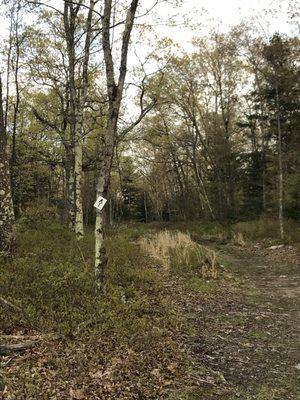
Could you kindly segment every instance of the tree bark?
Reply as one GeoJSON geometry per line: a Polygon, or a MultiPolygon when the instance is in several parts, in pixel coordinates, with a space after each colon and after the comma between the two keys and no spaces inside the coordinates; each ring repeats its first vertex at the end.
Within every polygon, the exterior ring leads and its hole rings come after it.
{"type": "Polygon", "coordinates": [[[88,91],[88,72],[90,53],[90,49],[92,38],[92,17],[95,4],[95,0],[90,0],[90,4],[86,24],[86,36],[84,52],[84,58],[82,72],[81,86],[79,99],[77,103],[77,118],[75,130],[76,130],[75,139],[75,152],[74,156],[75,160],[74,172],[75,178],[75,231],[77,239],[81,239],[84,235],[83,222],[82,188],[82,174],[83,152],[84,119],[84,112],[88,91]]]}
{"type": "MultiPolygon", "coordinates": [[[[111,46],[110,29],[110,23],[112,11],[112,0],[104,0],[104,7],[102,23],[102,45],[104,56],[106,75],[107,91],[109,103],[108,119],[106,131],[102,158],[96,191],[97,197],[101,196],[107,198],[110,181],[110,176],[116,140],[118,119],[127,70],[127,60],[130,37],[139,0],[132,0],[128,9],[122,38],[121,57],[119,69],[119,74],[118,83],[115,82],[114,65],[111,46]]],[[[104,242],[104,216],[103,212],[96,212],[95,235],[95,275],[96,279],[102,281],[104,278],[104,270],[107,260],[104,242]]]]}
{"type": "MultiPolygon", "coordinates": [[[[75,23],[80,5],[74,5],[65,0],[64,5],[64,12],[63,16],[65,37],[67,46],[68,62],[68,78],[69,100],[69,114],[70,138],[69,137],[70,154],[72,154],[68,161],[71,163],[68,192],[69,192],[70,227],[83,234],[83,225],[77,224],[77,206],[80,202],[81,195],[77,191],[80,184],[80,177],[77,176],[82,174],[78,170],[82,164],[82,159],[80,162],[80,156],[82,157],[81,141],[76,140],[77,138],[77,110],[75,74],[75,64],[76,60],[75,49],[75,32],[76,28],[75,23]],[[76,177],[79,182],[76,184],[76,177]]],[[[82,205],[78,207],[79,214],[82,211],[82,205]]]]}
{"type": "Polygon", "coordinates": [[[278,89],[278,85],[276,85],[276,95],[277,115],[277,119],[278,141],[278,161],[279,173],[278,177],[279,181],[278,180],[279,186],[278,198],[279,206],[278,212],[280,235],[281,239],[283,239],[284,235],[283,211],[283,176],[282,153],[282,134],[281,129],[280,112],[279,93],[278,89]]]}
{"type": "Polygon", "coordinates": [[[12,197],[11,190],[11,184],[9,160],[7,142],[7,136],[6,129],[4,121],[4,114],[2,94],[2,85],[1,74],[0,77],[0,252],[9,252],[11,244],[13,237],[13,232],[14,214],[12,197]]]}

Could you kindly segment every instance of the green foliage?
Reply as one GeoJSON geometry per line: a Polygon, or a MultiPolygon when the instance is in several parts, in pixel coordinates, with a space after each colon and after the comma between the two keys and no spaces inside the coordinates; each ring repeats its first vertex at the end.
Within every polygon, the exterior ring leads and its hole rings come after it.
{"type": "MultiPolygon", "coordinates": [[[[98,296],[95,296],[96,287],[90,272],[86,270],[75,241],[73,234],[59,224],[47,222],[37,229],[23,227],[18,231],[17,244],[17,254],[11,263],[3,263],[0,274],[0,286],[4,297],[9,297],[20,306],[24,313],[25,322],[38,329],[49,331],[56,331],[68,333],[72,332],[77,325],[86,319],[86,315],[93,315],[96,309],[101,310],[98,301],[98,296]]],[[[14,314],[12,320],[6,318],[8,313],[2,313],[2,325],[7,329],[15,324],[20,316],[14,314]]]]}
{"type": "Polygon", "coordinates": [[[150,266],[149,259],[135,243],[129,243],[122,232],[109,238],[106,242],[109,260],[106,272],[106,281],[100,292],[95,282],[93,268],[93,240],[91,232],[78,244],[74,234],[60,223],[40,222],[38,230],[24,225],[18,231],[16,255],[11,262],[2,260],[0,272],[0,284],[1,294],[22,309],[22,314],[3,307],[0,314],[1,328],[8,332],[17,326],[25,326],[43,331],[56,332],[72,336],[77,328],[87,323],[93,327],[97,325],[98,330],[111,331],[131,341],[136,339],[138,334],[148,342],[153,340],[160,332],[146,333],[152,331],[153,319],[164,320],[168,315],[168,304],[164,302],[161,293],[162,287],[160,274],[150,266]]]}
{"type": "Polygon", "coordinates": [[[4,390],[5,388],[6,381],[4,376],[2,372],[1,371],[0,369],[0,392],[4,390]]]}
{"type": "MultiPolygon", "coordinates": [[[[273,219],[262,218],[257,220],[237,223],[233,227],[234,232],[241,232],[245,238],[252,240],[271,239],[280,239],[279,224],[277,220],[273,219]]],[[[300,242],[300,225],[296,221],[290,220],[285,220],[284,223],[285,237],[285,241],[290,242],[300,242]]]]}
{"type": "Polygon", "coordinates": [[[192,238],[195,242],[206,240],[228,240],[231,236],[230,225],[225,225],[215,221],[214,222],[205,220],[194,220],[192,221],[187,221],[164,223],[160,224],[161,228],[166,228],[170,230],[177,230],[190,233],[192,238]]]}
{"type": "Polygon", "coordinates": [[[23,225],[34,227],[38,224],[45,222],[47,223],[51,220],[57,219],[57,211],[56,207],[50,205],[47,201],[43,200],[36,200],[29,203],[26,207],[24,212],[22,213],[18,222],[19,228],[23,225]]]}
{"type": "Polygon", "coordinates": [[[175,392],[171,394],[168,398],[168,400],[198,400],[201,395],[201,394],[197,393],[200,392],[194,387],[188,387],[175,392]]]}

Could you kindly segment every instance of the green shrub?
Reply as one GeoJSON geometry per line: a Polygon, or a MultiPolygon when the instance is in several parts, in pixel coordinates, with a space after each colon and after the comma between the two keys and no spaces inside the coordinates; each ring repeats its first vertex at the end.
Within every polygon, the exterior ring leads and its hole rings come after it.
{"type": "MultiPolygon", "coordinates": [[[[279,222],[275,219],[262,218],[257,220],[244,222],[239,222],[233,226],[233,231],[242,233],[244,237],[251,240],[272,239],[280,239],[279,222]]],[[[296,222],[292,220],[284,220],[285,241],[290,242],[300,242],[300,225],[296,222]]]]}
{"type": "Polygon", "coordinates": [[[166,224],[165,228],[172,230],[178,230],[182,232],[185,232],[190,234],[193,240],[198,241],[205,239],[209,239],[214,240],[214,239],[221,240],[227,240],[231,236],[230,229],[230,225],[223,225],[215,221],[213,222],[211,221],[200,220],[196,221],[179,222],[166,224]]]}
{"type": "Polygon", "coordinates": [[[39,223],[43,221],[52,221],[58,219],[57,208],[51,205],[46,201],[42,201],[40,200],[32,202],[27,205],[22,213],[20,218],[19,223],[24,224],[30,226],[34,226],[39,223]]]}
{"type": "Polygon", "coordinates": [[[98,300],[99,296],[96,296],[96,286],[91,275],[85,272],[83,268],[79,268],[69,263],[52,263],[43,260],[39,261],[35,258],[26,257],[16,259],[13,264],[9,266],[1,272],[0,277],[1,292],[4,297],[8,297],[13,299],[23,311],[25,320],[33,327],[46,331],[58,331],[66,333],[71,333],[76,327],[80,323],[85,320],[87,315],[93,315],[100,311],[102,305],[98,300]]]}
{"type": "Polygon", "coordinates": [[[17,326],[26,326],[44,331],[53,331],[69,335],[75,332],[77,327],[89,320],[94,321],[101,321],[101,329],[117,331],[127,337],[140,325],[139,321],[144,315],[153,313],[153,307],[152,300],[157,301],[156,308],[158,317],[165,306],[160,306],[159,296],[162,287],[160,275],[154,268],[150,267],[149,257],[144,254],[137,244],[130,242],[126,239],[127,231],[120,232],[116,235],[107,239],[106,243],[109,260],[105,273],[105,283],[100,293],[94,279],[93,250],[94,243],[92,232],[88,232],[83,240],[78,243],[73,232],[56,222],[50,222],[40,223],[38,228],[22,228],[17,234],[16,253],[12,261],[0,261],[0,291],[2,296],[10,300],[22,309],[22,314],[0,306],[0,324],[3,329],[9,331],[17,326]]]}

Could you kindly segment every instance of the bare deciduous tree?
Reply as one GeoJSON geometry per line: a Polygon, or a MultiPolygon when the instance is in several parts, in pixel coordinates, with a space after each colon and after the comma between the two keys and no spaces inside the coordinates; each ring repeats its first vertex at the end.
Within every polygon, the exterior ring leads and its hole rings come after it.
{"type": "MultiPolygon", "coordinates": [[[[116,141],[117,131],[117,127],[122,97],[127,70],[127,61],[129,44],[135,16],[139,0],[131,0],[127,13],[122,39],[121,55],[119,69],[119,75],[117,83],[114,70],[114,63],[111,45],[111,38],[110,31],[112,12],[112,0],[104,0],[104,8],[102,22],[102,45],[104,56],[106,75],[107,92],[108,96],[109,106],[104,146],[102,154],[102,159],[98,178],[97,189],[97,196],[107,197],[109,189],[111,169],[116,141]]],[[[104,221],[103,214],[98,212],[96,216],[95,233],[95,274],[97,279],[103,279],[106,260],[106,256],[104,244],[104,221]]]]}

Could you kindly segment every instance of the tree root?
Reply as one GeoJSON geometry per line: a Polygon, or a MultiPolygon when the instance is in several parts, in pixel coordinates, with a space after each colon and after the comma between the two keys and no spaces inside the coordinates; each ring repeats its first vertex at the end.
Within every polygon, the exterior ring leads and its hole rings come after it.
{"type": "Polygon", "coordinates": [[[33,347],[37,345],[39,341],[35,340],[28,340],[21,343],[11,344],[0,344],[0,355],[6,355],[15,352],[21,352],[33,347]]]}
{"type": "Polygon", "coordinates": [[[37,345],[43,340],[51,339],[52,340],[56,340],[60,338],[60,336],[53,334],[47,334],[49,335],[37,336],[33,336],[11,335],[0,335],[0,340],[23,340],[22,342],[14,343],[8,343],[4,344],[0,343],[0,355],[6,355],[10,353],[19,352],[21,352],[33,347],[37,345]]]}
{"type": "Polygon", "coordinates": [[[4,305],[17,311],[22,312],[24,311],[18,306],[14,304],[8,300],[0,296],[0,302],[4,305]]]}

